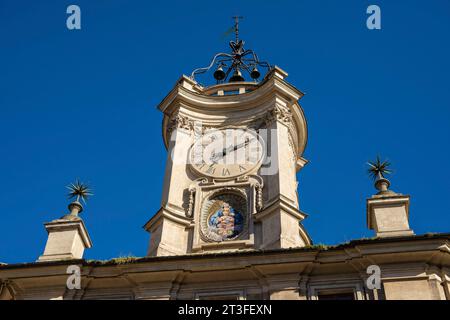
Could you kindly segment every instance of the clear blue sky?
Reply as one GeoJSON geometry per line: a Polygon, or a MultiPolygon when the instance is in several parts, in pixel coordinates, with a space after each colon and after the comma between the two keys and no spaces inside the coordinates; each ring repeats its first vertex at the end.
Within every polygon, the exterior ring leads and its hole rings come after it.
{"type": "Polygon", "coordinates": [[[300,207],[310,215],[304,223],[315,243],[333,244],[374,234],[366,228],[365,199],[375,192],[366,172],[366,161],[379,154],[392,161],[395,171],[391,178],[393,190],[411,195],[410,224],[416,233],[450,231],[449,170],[450,104],[449,99],[450,51],[450,4],[447,0],[421,1],[255,1],[128,1],[111,0],[39,1],[1,0],[0,5],[0,178],[1,228],[0,261],[11,263],[36,260],[43,250],[47,236],[43,223],[59,217],[67,211],[66,185],[78,177],[92,184],[95,194],[82,214],[95,246],[86,252],[85,257],[103,259],[129,254],[145,256],[149,237],[141,227],[159,208],[166,153],[161,137],[161,114],[154,108],[172,87],[181,74],[189,74],[194,68],[207,65],[215,52],[227,50],[227,40],[221,36],[232,24],[231,16],[238,14],[246,17],[241,24],[241,35],[261,58],[281,67],[289,73],[288,81],[306,93],[301,101],[309,124],[309,142],[304,156],[311,161],[299,175],[300,207]],[[82,30],[70,32],[66,27],[66,7],[71,4],[80,5],[82,13],[82,30]],[[379,4],[382,12],[382,30],[372,32],[365,27],[368,4],[379,4]]]}

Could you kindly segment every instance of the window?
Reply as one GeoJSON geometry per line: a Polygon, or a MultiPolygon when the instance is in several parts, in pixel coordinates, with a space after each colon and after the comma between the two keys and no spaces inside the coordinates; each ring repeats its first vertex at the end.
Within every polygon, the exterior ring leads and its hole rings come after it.
{"type": "Polygon", "coordinates": [[[326,292],[322,293],[319,293],[318,296],[318,300],[355,300],[354,293],[352,292],[331,293],[324,293],[326,292]]]}
{"type": "Polygon", "coordinates": [[[204,295],[197,298],[200,300],[240,300],[240,297],[237,295],[204,295]]]}
{"type": "Polygon", "coordinates": [[[314,300],[364,300],[365,298],[363,284],[361,281],[347,280],[336,280],[328,279],[325,281],[316,282],[311,283],[308,287],[308,295],[309,299],[314,300]]]}
{"type": "Polygon", "coordinates": [[[240,291],[221,291],[223,292],[217,291],[219,292],[207,292],[197,293],[196,296],[196,300],[243,300],[244,298],[244,293],[240,291]]]}

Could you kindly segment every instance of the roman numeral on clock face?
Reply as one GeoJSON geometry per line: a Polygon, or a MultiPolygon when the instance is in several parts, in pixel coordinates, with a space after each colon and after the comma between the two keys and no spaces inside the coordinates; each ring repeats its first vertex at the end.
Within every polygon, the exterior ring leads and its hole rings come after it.
{"type": "Polygon", "coordinates": [[[201,170],[206,164],[206,163],[202,161],[202,163],[198,165],[198,170],[201,170]]]}
{"type": "Polygon", "coordinates": [[[214,174],[214,173],[216,169],[214,166],[215,165],[210,165],[206,171],[206,173],[210,174],[214,174]]]}
{"type": "Polygon", "coordinates": [[[223,168],[222,172],[222,176],[225,176],[230,175],[230,172],[228,168],[223,168]]]}

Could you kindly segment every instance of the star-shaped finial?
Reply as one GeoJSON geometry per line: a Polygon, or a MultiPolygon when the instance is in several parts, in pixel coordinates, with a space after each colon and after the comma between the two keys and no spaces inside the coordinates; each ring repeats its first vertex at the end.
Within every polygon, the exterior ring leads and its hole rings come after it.
{"type": "Polygon", "coordinates": [[[379,156],[377,156],[376,161],[370,161],[367,163],[369,166],[368,172],[369,176],[375,180],[378,178],[384,178],[384,176],[392,173],[392,172],[389,168],[392,164],[386,160],[385,161],[381,161],[379,156]]]}
{"type": "Polygon", "coordinates": [[[68,194],[68,199],[72,199],[76,197],[76,201],[79,202],[80,198],[85,204],[86,202],[88,197],[92,196],[93,194],[91,190],[88,185],[81,182],[77,179],[75,183],[72,183],[66,187],[71,191],[68,194]]]}

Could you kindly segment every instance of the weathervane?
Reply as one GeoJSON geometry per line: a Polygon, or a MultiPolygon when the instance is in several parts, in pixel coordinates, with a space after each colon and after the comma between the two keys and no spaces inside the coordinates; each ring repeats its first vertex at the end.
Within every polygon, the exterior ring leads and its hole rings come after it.
{"type": "Polygon", "coordinates": [[[239,40],[239,20],[244,18],[239,16],[233,16],[234,22],[235,41],[230,41],[229,44],[232,50],[232,53],[219,53],[214,56],[209,66],[207,67],[195,69],[190,76],[194,80],[196,75],[205,73],[211,69],[215,64],[216,68],[213,75],[218,84],[224,82],[228,79],[229,82],[245,81],[242,70],[243,71],[247,72],[254,81],[260,78],[261,74],[257,67],[267,68],[268,72],[271,68],[269,63],[259,60],[257,54],[252,50],[245,50],[244,47],[245,42],[243,40],[239,40]]]}
{"type": "Polygon", "coordinates": [[[241,16],[233,16],[232,18],[234,19],[235,23],[233,28],[235,33],[235,42],[237,43],[239,40],[239,19],[243,19],[243,17],[241,16]]]}
{"type": "Polygon", "coordinates": [[[91,190],[88,185],[81,182],[77,179],[75,183],[72,183],[66,187],[69,189],[68,198],[71,199],[77,198],[73,202],[69,204],[70,214],[65,216],[77,217],[83,210],[83,206],[80,200],[86,203],[88,197],[92,196],[93,194],[91,190]]]}

